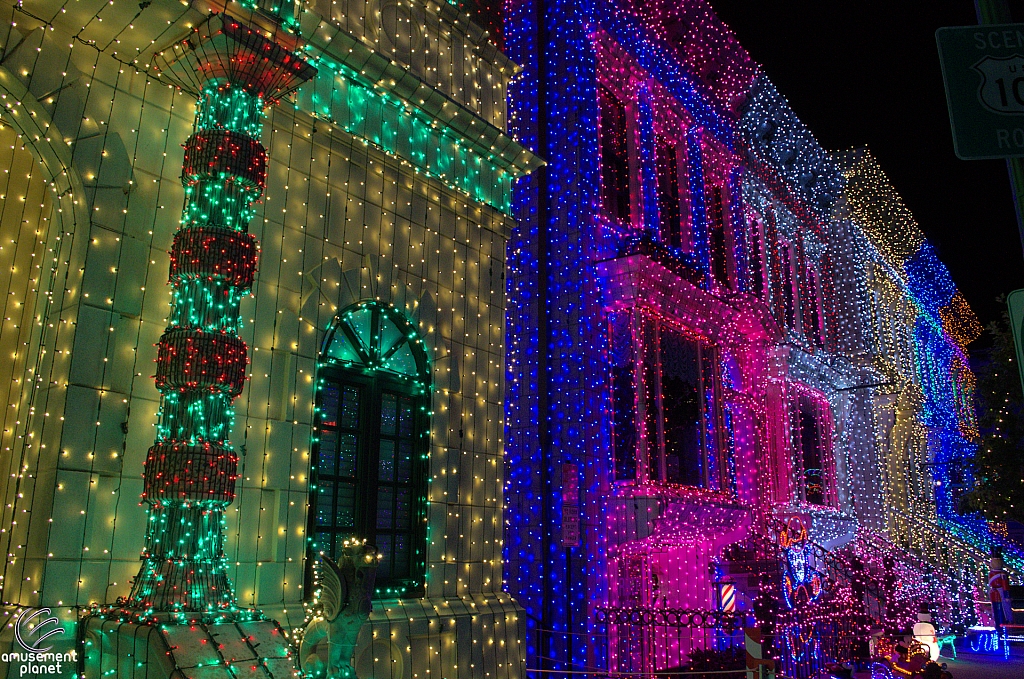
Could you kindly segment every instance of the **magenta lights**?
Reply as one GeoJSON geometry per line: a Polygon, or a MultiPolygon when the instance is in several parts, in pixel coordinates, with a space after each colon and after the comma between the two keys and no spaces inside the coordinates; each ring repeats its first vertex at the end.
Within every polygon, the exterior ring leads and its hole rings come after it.
{"type": "Polygon", "coordinates": [[[825,593],[826,578],[815,566],[812,547],[808,539],[808,531],[801,516],[795,515],[788,518],[784,527],[779,533],[779,548],[783,555],[782,595],[787,607],[791,609],[799,605],[816,601],[825,593]]]}
{"type": "Polygon", "coordinates": [[[970,312],[946,274],[936,288],[920,282],[928,271],[945,271],[902,212],[871,212],[879,185],[870,171],[852,183],[848,157],[824,150],[704,0],[637,2],[517,0],[506,7],[506,51],[524,70],[511,92],[513,128],[519,139],[547,160],[545,168],[518,184],[513,205],[519,223],[509,249],[506,586],[527,610],[527,666],[556,673],[596,667],[628,673],[672,669],[743,642],[721,619],[725,584],[736,616],[773,632],[782,673],[817,671],[846,652],[836,640],[866,632],[869,616],[894,622],[914,613],[911,603],[932,595],[949,624],[960,624],[974,613],[951,602],[992,541],[972,518],[955,515],[945,482],[970,451],[972,377],[963,351],[971,336],[970,312]],[[889,469],[912,464],[904,455],[936,462],[897,480],[889,469]],[[898,243],[916,240],[914,250],[893,258],[898,243]],[[918,500],[906,489],[916,484],[926,489],[918,500]],[[864,603],[876,592],[874,611],[864,603]]]}

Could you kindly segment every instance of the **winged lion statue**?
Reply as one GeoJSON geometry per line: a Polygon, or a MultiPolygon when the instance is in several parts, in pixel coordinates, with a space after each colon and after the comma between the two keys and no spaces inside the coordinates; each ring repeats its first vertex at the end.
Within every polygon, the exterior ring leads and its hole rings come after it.
{"type": "Polygon", "coordinates": [[[353,679],[357,676],[352,662],[359,631],[368,618],[372,608],[371,598],[379,557],[376,548],[361,541],[346,541],[337,563],[325,555],[313,566],[319,587],[314,603],[314,614],[302,632],[299,653],[302,671],[308,676],[332,679],[353,679]]]}

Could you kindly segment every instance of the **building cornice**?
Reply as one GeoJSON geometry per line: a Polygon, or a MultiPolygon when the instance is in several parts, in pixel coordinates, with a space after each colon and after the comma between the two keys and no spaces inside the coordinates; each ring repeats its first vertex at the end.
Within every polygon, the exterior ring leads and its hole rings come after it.
{"type": "Polygon", "coordinates": [[[432,127],[442,129],[495,167],[518,177],[529,173],[543,165],[544,161],[505,133],[438,89],[431,86],[412,73],[409,69],[387,58],[345,31],[321,20],[315,28],[303,27],[303,33],[308,36],[304,51],[314,60],[325,57],[346,68],[346,74],[380,95],[389,95],[397,98],[414,109],[414,114],[423,119],[432,127]]]}

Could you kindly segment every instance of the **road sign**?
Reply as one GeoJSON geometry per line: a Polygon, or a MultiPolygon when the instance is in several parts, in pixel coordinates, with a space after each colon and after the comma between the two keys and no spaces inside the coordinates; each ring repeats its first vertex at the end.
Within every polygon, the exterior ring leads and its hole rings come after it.
{"type": "Polygon", "coordinates": [[[1022,389],[1024,389],[1024,343],[1024,308],[1024,289],[1018,289],[1008,294],[1007,299],[1011,330],[1014,340],[1016,351],[1016,357],[1022,385],[1022,389]]]}
{"type": "Polygon", "coordinates": [[[945,86],[956,155],[963,160],[995,158],[1024,157],[1024,23],[939,28],[936,37],[945,86]]]}

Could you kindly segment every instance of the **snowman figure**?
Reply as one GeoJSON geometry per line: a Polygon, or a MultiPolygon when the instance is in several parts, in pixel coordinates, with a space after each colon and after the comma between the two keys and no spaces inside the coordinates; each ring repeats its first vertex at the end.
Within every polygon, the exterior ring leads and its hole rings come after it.
{"type": "Polygon", "coordinates": [[[918,615],[918,621],[913,627],[913,635],[914,639],[924,646],[927,651],[931,661],[936,661],[939,657],[939,647],[936,630],[931,621],[931,616],[926,606],[921,605],[918,615]]]}

